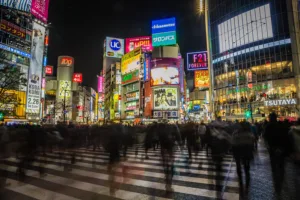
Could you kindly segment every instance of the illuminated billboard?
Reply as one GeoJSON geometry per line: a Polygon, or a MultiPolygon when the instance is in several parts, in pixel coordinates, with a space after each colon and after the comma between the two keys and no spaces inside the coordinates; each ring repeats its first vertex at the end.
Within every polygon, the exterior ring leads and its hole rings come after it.
{"type": "Polygon", "coordinates": [[[194,72],[194,84],[196,88],[204,88],[209,87],[209,74],[208,70],[199,70],[194,72]]]}
{"type": "Polygon", "coordinates": [[[49,0],[32,0],[31,12],[33,16],[34,16],[38,19],[44,22],[45,23],[47,23],[48,17],[49,0]]]}
{"type": "Polygon", "coordinates": [[[53,66],[48,65],[48,66],[45,67],[45,74],[48,75],[53,75],[53,66]]]}
{"type": "Polygon", "coordinates": [[[73,76],[73,82],[80,83],[82,83],[83,77],[82,73],[74,73],[73,76]]]}
{"type": "Polygon", "coordinates": [[[187,53],[187,70],[191,71],[196,70],[204,70],[208,69],[208,62],[207,55],[207,51],[203,51],[201,52],[195,52],[187,53]]]}
{"type": "Polygon", "coordinates": [[[122,57],[121,64],[121,68],[122,84],[126,84],[131,82],[138,81],[139,79],[139,75],[141,67],[141,61],[140,63],[141,57],[141,48],[139,48],[137,49],[132,51],[126,54],[122,57]]]}
{"type": "Polygon", "coordinates": [[[155,68],[151,69],[151,84],[152,86],[167,85],[178,85],[179,83],[179,69],[176,67],[170,67],[166,66],[166,67],[159,68],[155,68]]]}
{"type": "Polygon", "coordinates": [[[236,16],[218,25],[219,52],[221,53],[237,47],[273,37],[272,19],[271,18],[270,4],[266,4],[243,13],[236,16]]]}
{"type": "Polygon", "coordinates": [[[32,0],[1,0],[0,3],[0,5],[15,9],[27,12],[30,12],[31,10],[32,0]]]}
{"type": "Polygon", "coordinates": [[[45,27],[42,26],[34,22],[33,23],[33,28],[31,52],[31,56],[29,72],[28,81],[27,100],[26,109],[28,113],[39,113],[40,109],[41,87],[42,76],[43,64],[44,42],[45,34],[45,27]]]}
{"type": "Polygon", "coordinates": [[[124,39],[110,37],[106,37],[106,43],[105,45],[106,51],[105,53],[106,57],[121,58],[124,54],[124,39]]]}
{"type": "Polygon", "coordinates": [[[146,53],[144,55],[145,58],[144,63],[144,81],[149,81],[150,79],[150,73],[151,59],[151,55],[146,53]]]}
{"type": "Polygon", "coordinates": [[[74,64],[74,58],[67,56],[60,56],[59,59],[58,63],[60,64],[57,66],[62,67],[72,67],[74,64]]]}
{"type": "Polygon", "coordinates": [[[59,82],[59,97],[65,98],[63,97],[70,98],[71,96],[71,81],[61,80],[59,82]]]}
{"type": "Polygon", "coordinates": [[[127,53],[131,51],[140,47],[141,47],[143,52],[153,51],[152,50],[152,40],[151,36],[142,36],[144,37],[127,38],[125,40],[125,53],[127,53]]]}
{"type": "Polygon", "coordinates": [[[172,88],[165,87],[161,88],[157,88],[153,89],[154,96],[153,98],[154,106],[154,110],[173,110],[178,109],[178,89],[176,88],[172,88]]]}
{"type": "Polygon", "coordinates": [[[104,83],[103,79],[104,80],[103,77],[104,76],[98,76],[98,93],[102,93],[103,91],[103,81],[104,83]]]}
{"type": "Polygon", "coordinates": [[[27,30],[24,29],[3,19],[1,19],[0,23],[0,27],[1,31],[3,31],[13,35],[21,38],[24,39],[26,38],[26,35],[30,35],[31,37],[31,31],[27,30]]]}
{"type": "Polygon", "coordinates": [[[178,59],[167,58],[164,58],[160,59],[155,59],[151,61],[151,70],[150,77],[151,86],[168,85],[179,85],[180,83],[179,69],[180,67],[180,60],[178,59]]]}
{"type": "Polygon", "coordinates": [[[165,19],[152,21],[152,43],[153,47],[159,46],[172,45],[176,44],[176,22],[175,18],[167,18],[169,19],[165,19]]]}

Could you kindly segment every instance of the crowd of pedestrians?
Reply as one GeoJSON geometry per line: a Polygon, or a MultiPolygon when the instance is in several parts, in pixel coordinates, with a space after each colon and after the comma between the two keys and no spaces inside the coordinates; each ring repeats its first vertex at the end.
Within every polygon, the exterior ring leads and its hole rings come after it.
{"type": "MultiPolygon", "coordinates": [[[[212,158],[217,173],[222,172],[222,162],[224,157],[228,154],[232,154],[236,163],[236,168],[240,186],[241,195],[247,193],[250,183],[250,167],[256,151],[258,147],[258,141],[263,140],[267,147],[270,157],[275,191],[280,194],[284,177],[284,171],[285,161],[287,157],[293,158],[296,163],[300,160],[300,122],[291,123],[287,121],[279,122],[275,114],[270,114],[268,121],[250,123],[245,121],[241,122],[225,122],[218,119],[208,124],[202,122],[198,123],[191,122],[183,124],[154,123],[150,125],[133,126],[118,124],[113,124],[101,126],[67,126],[63,125],[51,126],[32,126],[28,125],[20,126],[0,126],[0,133],[1,142],[0,159],[1,163],[6,158],[14,156],[19,159],[18,168],[16,172],[21,182],[25,179],[27,166],[34,162],[39,155],[44,155],[55,150],[59,152],[60,158],[69,161],[61,163],[66,171],[72,170],[72,165],[76,163],[77,158],[74,149],[81,148],[91,149],[96,152],[99,148],[109,153],[109,159],[107,165],[109,174],[110,192],[113,196],[118,187],[115,175],[119,168],[123,169],[123,174],[126,178],[126,168],[127,150],[133,148],[137,157],[141,151],[146,151],[141,154],[145,159],[149,159],[148,150],[153,148],[154,151],[159,150],[162,158],[165,176],[165,188],[167,192],[173,192],[172,181],[175,171],[174,163],[175,161],[175,152],[182,151],[186,148],[188,152],[187,163],[187,168],[193,161],[193,156],[197,157],[200,150],[205,150],[207,156],[212,158]],[[244,182],[243,179],[243,170],[246,178],[244,182]]],[[[1,188],[6,187],[6,170],[0,170],[1,175],[0,184],[1,188]]],[[[39,172],[42,177],[46,175],[42,163],[39,168],[39,172]]],[[[222,184],[218,178],[215,183],[216,187],[220,187],[222,184]]],[[[201,162],[198,167],[201,168],[201,162]]]]}

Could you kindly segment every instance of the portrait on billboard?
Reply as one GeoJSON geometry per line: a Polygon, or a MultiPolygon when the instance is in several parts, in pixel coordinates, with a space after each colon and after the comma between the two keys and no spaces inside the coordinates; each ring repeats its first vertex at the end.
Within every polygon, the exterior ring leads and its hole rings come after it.
{"type": "Polygon", "coordinates": [[[176,67],[169,67],[165,66],[167,67],[163,67],[155,68],[151,69],[151,84],[152,86],[167,85],[178,85],[180,77],[179,76],[179,69],[176,67]]]}
{"type": "Polygon", "coordinates": [[[28,80],[27,106],[27,111],[31,113],[38,113],[39,111],[40,106],[41,84],[41,80],[43,65],[44,42],[45,34],[45,27],[42,26],[36,23],[33,23],[32,40],[31,52],[31,56],[28,80]]]}
{"type": "Polygon", "coordinates": [[[156,88],[152,91],[154,91],[154,109],[157,110],[166,110],[177,109],[178,107],[178,89],[176,88],[156,88]]]}

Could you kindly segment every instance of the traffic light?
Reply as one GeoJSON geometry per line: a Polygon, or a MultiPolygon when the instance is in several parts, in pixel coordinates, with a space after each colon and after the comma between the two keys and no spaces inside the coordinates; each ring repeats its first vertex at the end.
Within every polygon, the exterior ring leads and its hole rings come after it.
{"type": "Polygon", "coordinates": [[[1,111],[0,113],[0,121],[3,121],[4,117],[4,115],[1,111]]]}
{"type": "Polygon", "coordinates": [[[251,111],[249,110],[248,109],[245,113],[245,115],[246,119],[252,118],[251,117],[251,111]]]}

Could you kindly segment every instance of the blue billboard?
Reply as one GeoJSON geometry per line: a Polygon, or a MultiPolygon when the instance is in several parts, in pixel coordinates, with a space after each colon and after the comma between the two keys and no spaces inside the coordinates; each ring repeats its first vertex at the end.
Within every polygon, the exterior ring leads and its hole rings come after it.
{"type": "Polygon", "coordinates": [[[152,34],[162,33],[167,32],[176,31],[176,22],[175,18],[168,18],[166,19],[156,20],[152,21],[152,34]]]}

